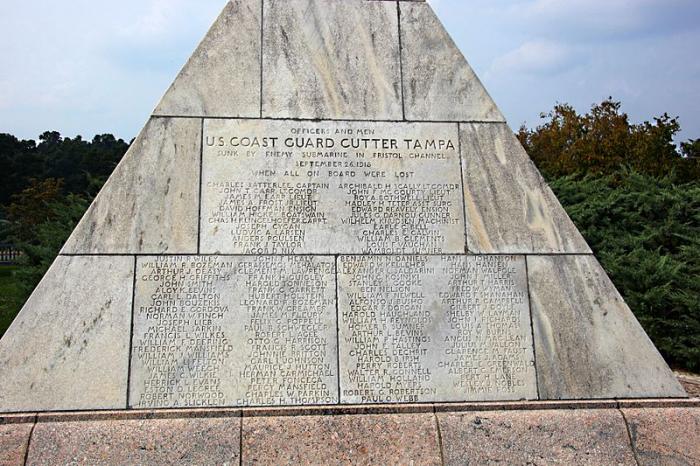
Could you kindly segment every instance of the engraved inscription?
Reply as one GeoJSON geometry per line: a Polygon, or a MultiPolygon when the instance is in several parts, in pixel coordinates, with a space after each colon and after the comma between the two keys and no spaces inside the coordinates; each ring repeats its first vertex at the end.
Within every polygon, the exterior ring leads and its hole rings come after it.
{"type": "Polygon", "coordinates": [[[330,404],[338,402],[335,285],[335,259],[326,257],[230,257],[192,256],[188,257],[139,257],[137,267],[130,404],[134,408],[330,404]]]}
{"type": "Polygon", "coordinates": [[[201,228],[203,253],[264,254],[341,253],[394,254],[435,254],[464,252],[464,220],[457,129],[455,124],[405,123],[300,122],[261,120],[205,120],[201,228]]]}
{"type": "Polygon", "coordinates": [[[342,403],[370,403],[533,399],[537,397],[524,257],[498,256],[342,256],[339,261],[339,331],[341,398],[342,403]]]}

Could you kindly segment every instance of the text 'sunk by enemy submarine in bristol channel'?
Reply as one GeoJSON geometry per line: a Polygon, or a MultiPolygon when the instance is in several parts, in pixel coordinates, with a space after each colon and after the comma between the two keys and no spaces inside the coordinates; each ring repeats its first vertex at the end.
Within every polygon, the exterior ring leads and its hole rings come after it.
{"type": "Polygon", "coordinates": [[[0,412],[24,412],[191,407],[291,406],[478,401],[684,397],[685,393],[530,160],[497,107],[426,2],[417,1],[324,0],[231,0],[173,83],[0,344],[0,412]]]}

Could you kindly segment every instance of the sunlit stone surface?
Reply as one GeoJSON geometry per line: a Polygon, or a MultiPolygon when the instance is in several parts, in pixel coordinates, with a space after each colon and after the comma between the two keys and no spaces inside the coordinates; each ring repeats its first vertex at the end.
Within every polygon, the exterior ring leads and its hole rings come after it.
{"type": "MultiPolygon", "coordinates": [[[[497,107],[427,3],[419,1],[341,0],[231,0],[168,91],[0,344],[0,412],[126,409],[338,405],[371,404],[685,396],[683,391],[512,132],[497,107]]],[[[452,441],[469,432],[459,420],[454,420],[452,441]]],[[[377,424],[353,444],[362,446],[364,437],[380,438],[377,424]]]]}

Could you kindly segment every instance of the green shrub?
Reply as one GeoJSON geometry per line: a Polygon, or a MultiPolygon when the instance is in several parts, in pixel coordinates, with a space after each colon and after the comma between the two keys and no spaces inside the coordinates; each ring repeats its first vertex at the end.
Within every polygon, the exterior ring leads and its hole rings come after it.
{"type": "MultiPolygon", "coordinates": [[[[83,197],[75,195],[69,195],[63,198],[49,202],[45,207],[45,216],[42,222],[31,225],[31,240],[18,236],[11,237],[17,247],[24,253],[18,267],[0,269],[0,337],[5,332],[33,290],[46,272],[89,205],[89,200],[83,197]]],[[[25,231],[21,226],[17,225],[17,231],[25,231]]]]}
{"type": "Polygon", "coordinates": [[[647,332],[669,363],[677,367],[692,370],[700,370],[700,182],[674,185],[668,177],[658,178],[627,170],[616,174],[600,177],[567,177],[551,180],[551,186],[647,332]]]}
{"type": "Polygon", "coordinates": [[[17,267],[0,266],[0,337],[10,325],[23,304],[26,297],[23,291],[20,279],[16,277],[16,273],[17,267]]]}

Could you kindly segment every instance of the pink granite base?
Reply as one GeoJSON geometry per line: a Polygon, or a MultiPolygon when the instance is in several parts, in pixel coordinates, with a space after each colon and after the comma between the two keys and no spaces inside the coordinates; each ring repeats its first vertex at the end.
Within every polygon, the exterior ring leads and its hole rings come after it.
{"type": "Polygon", "coordinates": [[[438,437],[434,414],[358,415],[279,417],[258,417],[244,418],[243,441],[243,464],[272,464],[281,465],[312,464],[316,465],[341,464],[400,464],[437,465],[441,464],[438,437]]]}
{"type": "Polygon", "coordinates": [[[200,419],[184,419],[170,419],[67,422],[38,423],[34,430],[27,465],[62,464],[106,465],[110,464],[239,464],[240,418],[200,419]]]}
{"type": "Polygon", "coordinates": [[[634,466],[635,462],[627,431],[621,413],[616,410],[594,410],[581,411],[534,411],[439,414],[445,464],[553,464],[592,465],[613,464],[634,466]]]}
{"type": "Polygon", "coordinates": [[[628,424],[640,466],[653,465],[700,465],[700,409],[694,408],[638,409],[622,409],[628,424]]]}
{"type": "Polygon", "coordinates": [[[32,423],[8,424],[0,425],[0,466],[8,466],[23,465],[25,458],[31,431],[33,426],[32,423]]]}
{"type": "Polygon", "coordinates": [[[34,464],[380,464],[543,464],[700,465],[700,400],[604,400],[554,403],[548,402],[327,407],[226,410],[222,409],[63,413],[0,416],[0,466],[34,464]]]}

